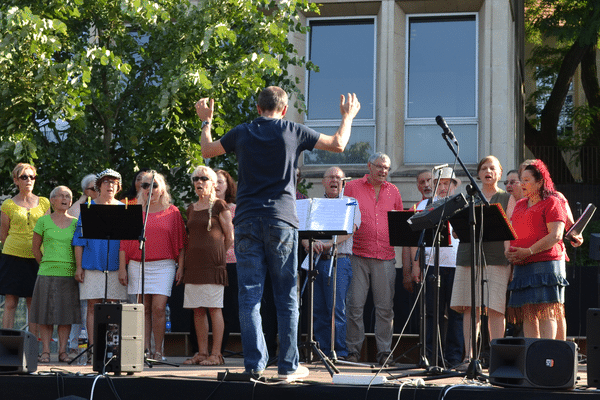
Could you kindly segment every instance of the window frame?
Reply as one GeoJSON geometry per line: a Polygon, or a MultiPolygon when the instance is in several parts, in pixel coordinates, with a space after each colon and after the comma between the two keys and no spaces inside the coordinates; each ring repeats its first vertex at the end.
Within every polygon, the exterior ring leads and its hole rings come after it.
{"type": "Polygon", "coordinates": [[[478,152],[475,156],[475,160],[479,160],[479,144],[480,140],[479,127],[479,88],[480,82],[479,75],[479,59],[480,55],[479,32],[480,26],[478,13],[474,12],[459,12],[457,13],[423,13],[407,14],[405,18],[405,66],[404,89],[404,124],[403,157],[406,165],[428,165],[432,162],[422,162],[406,161],[409,157],[406,156],[417,149],[408,149],[406,135],[407,127],[429,127],[436,126],[435,115],[430,118],[416,117],[409,117],[409,94],[410,52],[410,39],[411,19],[427,18],[433,20],[437,19],[440,20],[465,17],[473,17],[475,25],[475,41],[474,74],[475,78],[474,107],[474,115],[471,117],[466,117],[442,116],[452,130],[452,125],[464,125],[475,126],[475,146],[478,152]]]}
{"type": "MultiPolygon", "coordinates": [[[[306,24],[309,29],[306,35],[306,47],[305,51],[306,59],[310,61],[311,41],[311,37],[312,33],[311,24],[316,21],[348,21],[350,24],[353,21],[372,21],[373,29],[373,54],[372,101],[373,105],[371,118],[354,118],[352,125],[354,127],[373,127],[372,146],[372,153],[377,147],[377,126],[376,122],[377,106],[377,99],[376,95],[377,91],[377,28],[378,20],[376,15],[354,15],[354,16],[320,17],[310,17],[306,19],[306,24]]],[[[322,128],[332,128],[337,129],[341,122],[341,115],[338,114],[337,118],[331,119],[309,119],[307,111],[304,116],[304,124],[320,132],[322,128]]],[[[311,71],[305,70],[305,87],[304,91],[306,100],[306,104],[308,108],[310,93],[310,75],[311,71]]],[[[330,166],[335,164],[323,164],[307,163],[306,157],[303,157],[303,165],[313,167],[324,166],[330,166]]],[[[345,164],[340,165],[350,166],[365,165],[366,159],[364,162],[345,164]]],[[[364,102],[365,100],[359,98],[359,101],[364,102]]],[[[345,95],[347,93],[340,93],[345,95]]]]}

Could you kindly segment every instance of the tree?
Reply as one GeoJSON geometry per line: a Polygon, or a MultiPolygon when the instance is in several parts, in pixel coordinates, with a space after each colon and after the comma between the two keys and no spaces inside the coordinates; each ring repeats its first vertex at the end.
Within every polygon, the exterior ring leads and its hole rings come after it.
{"type": "MultiPolygon", "coordinates": [[[[199,123],[192,106],[199,97],[216,98],[216,117],[213,124],[217,137],[234,126],[255,116],[255,102],[259,89],[270,84],[280,85],[303,101],[297,86],[299,80],[289,75],[288,68],[294,66],[313,68],[296,51],[287,36],[291,32],[306,32],[298,20],[298,12],[317,9],[306,0],[275,1],[263,0],[204,0],[193,6],[186,0],[55,0],[43,1],[9,0],[0,5],[0,88],[2,94],[0,118],[0,173],[7,177],[17,161],[27,161],[36,164],[41,178],[36,189],[40,193],[48,193],[56,184],[65,184],[75,189],[83,175],[110,167],[121,172],[127,182],[139,167],[150,167],[170,175],[166,177],[174,190],[188,202],[192,196],[188,174],[192,167],[203,163],[199,146],[199,123]]],[[[210,162],[235,173],[235,157],[225,156],[210,162]]],[[[9,181],[2,179],[2,193],[9,194],[9,181]]]]}
{"type": "MultiPolygon", "coordinates": [[[[596,66],[596,58],[598,39],[600,28],[600,3],[594,0],[525,0],[525,15],[527,39],[535,45],[527,64],[536,68],[535,78],[536,82],[543,81],[549,82],[548,88],[540,87],[530,97],[527,109],[528,114],[536,116],[526,120],[525,135],[525,144],[535,151],[535,146],[553,146],[577,149],[578,154],[577,161],[581,163],[583,178],[586,183],[592,183],[588,177],[596,175],[597,166],[584,155],[583,149],[600,145],[600,88],[596,66]],[[581,82],[588,104],[575,108],[572,116],[578,131],[560,139],[557,135],[557,129],[562,108],[575,72],[581,65],[581,82]],[[544,102],[539,102],[542,96],[546,98],[544,102]]],[[[561,157],[557,157],[555,165],[549,165],[553,176],[566,175],[572,177],[561,157]]]]}

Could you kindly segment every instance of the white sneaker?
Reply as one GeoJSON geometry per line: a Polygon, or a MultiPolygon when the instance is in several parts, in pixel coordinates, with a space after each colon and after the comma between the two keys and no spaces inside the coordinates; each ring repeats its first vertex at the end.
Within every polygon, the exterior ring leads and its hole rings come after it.
{"type": "Polygon", "coordinates": [[[296,371],[293,372],[288,374],[278,374],[278,378],[284,380],[288,382],[292,382],[306,377],[309,375],[309,371],[306,367],[299,365],[296,371]]]}

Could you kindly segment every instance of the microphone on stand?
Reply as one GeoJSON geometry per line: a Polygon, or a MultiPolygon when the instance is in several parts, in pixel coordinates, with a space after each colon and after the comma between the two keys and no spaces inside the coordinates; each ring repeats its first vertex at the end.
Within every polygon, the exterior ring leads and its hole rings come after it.
{"type": "Polygon", "coordinates": [[[449,166],[448,165],[447,163],[444,164],[436,166],[433,167],[433,171],[435,171],[449,166]]]}
{"type": "Polygon", "coordinates": [[[436,118],[436,122],[443,130],[443,135],[448,136],[449,139],[453,141],[458,146],[458,142],[453,133],[448,126],[445,121],[442,117],[438,115],[436,118]]]}

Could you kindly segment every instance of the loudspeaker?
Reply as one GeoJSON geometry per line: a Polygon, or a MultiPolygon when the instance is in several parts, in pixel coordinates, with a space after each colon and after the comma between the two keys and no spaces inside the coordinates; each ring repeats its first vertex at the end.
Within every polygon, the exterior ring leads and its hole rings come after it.
{"type": "Polygon", "coordinates": [[[574,387],[577,377],[577,348],[575,343],[557,340],[526,338],[504,338],[492,340],[491,347],[489,372],[490,382],[495,385],[507,387],[524,387],[550,389],[566,389],[574,387]]]}
{"type": "Polygon", "coordinates": [[[587,345],[587,384],[592,387],[600,387],[600,309],[596,308],[589,308],[587,312],[586,347],[587,345]]]}
{"type": "Polygon", "coordinates": [[[600,260],[600,233],[591,233],[590,235],[589,252],[589,258],[596,261],[600,260]]]}
{"type": "Polygon", "coordinates": [[[93,370],[101,373],[112,372],[118,375],[122,372],[132,373],[142,371],[144,364],[144,304],[99,303],[94,306],[94,337],[93,360],[93,370]]]}
{"type": "Polygon", "coordinates": [[[0,374],[27,373],[37,371],[38,340],[32,333],[20,330],[12,329],[0,329],[0,374]]]}

